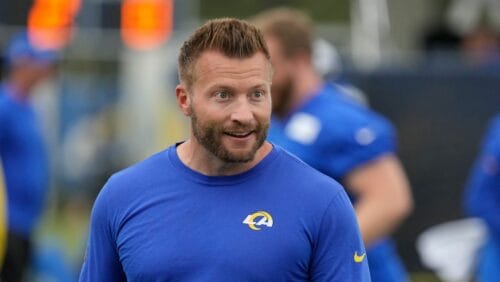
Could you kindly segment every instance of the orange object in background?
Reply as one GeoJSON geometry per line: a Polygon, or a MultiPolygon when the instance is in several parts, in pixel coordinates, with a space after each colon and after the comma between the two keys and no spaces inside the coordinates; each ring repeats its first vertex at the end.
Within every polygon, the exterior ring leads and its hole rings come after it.
{"type": "Polygon", "coordinates": [[[33,5],[29,13],[27,27],[28,25],[28,34],[33,45],[41,49],[60,49],[64,47],[70,42],[73,31],[73,21],[80,8],[81,0],[36,0],[33,5]]]}
{"type": "Polygon", "coordinates": [[[173,0],[124,0],[122,5],[121,14],[121,34],[125,44],[132,49],[143,50],[147,50],[159,47],[163,43],[170,37],[173,27],[173,0]]]}

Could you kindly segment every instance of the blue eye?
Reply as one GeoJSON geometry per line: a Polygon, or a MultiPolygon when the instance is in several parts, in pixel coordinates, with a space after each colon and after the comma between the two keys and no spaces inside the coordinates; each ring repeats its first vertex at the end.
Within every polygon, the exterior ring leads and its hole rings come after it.
{"type": "Polygon", "coordinates": [[[229,97],[229,93],[226,91],[218,91],[215,93],[215,97],[220,100],[227,100],[229,97]]]}
{"type": "Polygon", "coordinates": [[[252,94],[252,98],[256,99],[260,99],[264,96],[264,92],[259,90],[258,91],[254,91],[252,94]]]}

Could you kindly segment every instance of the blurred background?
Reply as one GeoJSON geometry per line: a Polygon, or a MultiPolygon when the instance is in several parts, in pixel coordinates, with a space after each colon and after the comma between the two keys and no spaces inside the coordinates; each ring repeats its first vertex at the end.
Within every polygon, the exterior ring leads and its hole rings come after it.
{"type": "Polygon", "coordinates": [[[207,19],[226,16],[244,18],[269,7],[288,6],[303,9],[314,19],[318,38],[318,66],[329,80],[350,82],[372,108],[389,118],[395,125],[399,134],[399,154],[410,179],[415,199],[415,211],[395,235],[399,250],[414,281],[439,281],[429,268],[422,264],[416,246],[418,235],[436,224],[463,218],[461,203],[463,188],[489,118],[500,111],[500,0],[340,0],[336,1],[264,0],[225,1],[221,0],[0,0],[0,48],[4,48],[12,35],[25,28],[49,39],[39,42],[59,51],[58,76],[36,88],[35,104],[43,118],[45,134],[49,145],[52,170],[50,197],[37,233],[36,248],[37,254],[31,276],[31,281],[75,281],[83,259],[91,206],[99,190],[111,174],[187,136],[189,125],[176,106],[174,89],[177,82],[176,61],[179,47],[186,36],[207,19]]]}

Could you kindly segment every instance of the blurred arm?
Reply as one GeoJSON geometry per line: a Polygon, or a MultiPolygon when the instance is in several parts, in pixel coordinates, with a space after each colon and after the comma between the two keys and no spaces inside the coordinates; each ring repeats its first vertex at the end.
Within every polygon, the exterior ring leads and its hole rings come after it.
{"type": "Polygon", "coordinates": [[[499,239],[500,237],[500,190],[498,189],[500,186],[500,115],[493,119],[484,138],[481,151],[475,162],[466,186],[465,203],[465,208],[470,215],[482,218],[487,224],[490,232],[499,239]]]}
{"type": "Polygon", "coordinates": [[[476,164],[467,186],[466,208],[468,213],[473,216],[482,218],[486,223],[491,233],[498,238],[500,238],[500,195],[498,192],[498,187],[500,187],[500,173],[497,171],[488,171],[487,166],[487,158],[485,157],[476,164]]]}
{"type": "Polygon", "coordinates": [[[390,154],[377,159],[350,172],[345,179],[345,187],[358,198],[354,206],[364,243],[368,247],[376,241],[392,233],[397,227],[410,213],[413,207],[413,202],[408,180],[404,172],[402,165],[396,156],[390,154]]]}

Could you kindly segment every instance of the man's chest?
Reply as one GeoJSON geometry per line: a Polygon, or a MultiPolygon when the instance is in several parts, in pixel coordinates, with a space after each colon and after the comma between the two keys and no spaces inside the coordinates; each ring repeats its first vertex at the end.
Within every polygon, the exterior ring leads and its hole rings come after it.
{"type": "Polygon", "coordinates": [[[117,251],[127,277],[133,280],[149,281],[161,276],[166,279],[187,280],[267,280],[272,277],[293,277],[298,280],[307,279],[308,265],[312,250],[312,239],[303,218],[294,215],[290,208],[272,204],[268,201],[259,201],[206,203],[183,201],[182,205],[172,205],[157,203],[131,212],[119,231],[117,241],[117,251]]]}

